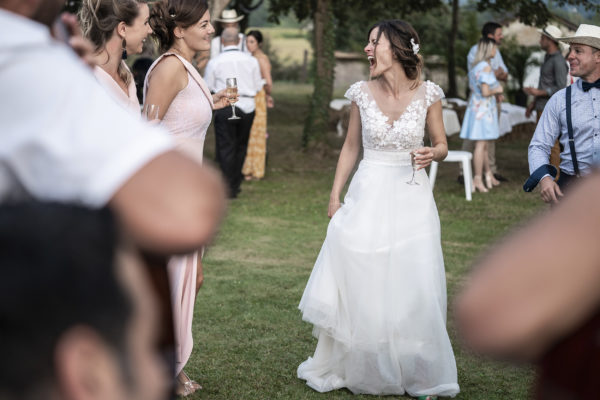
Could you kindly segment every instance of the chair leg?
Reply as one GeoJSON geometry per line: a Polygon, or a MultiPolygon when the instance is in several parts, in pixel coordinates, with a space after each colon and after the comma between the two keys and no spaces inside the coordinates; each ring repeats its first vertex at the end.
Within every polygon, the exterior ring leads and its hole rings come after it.
{"type": "Polygon", "coordinates": [[[433,190],[435,183],[438,166],[438,162],[434,161],[432,161],[430,168],[429,174],[429,178],[431,189],[433,190]]]}
{"type": "Polygon", "coordinates": [[[472,179],[471,165],[471,161],[467,159],[463,159],[462,161],[465,192],[466,200],[471,202],[472,198],[472,192],[473,188],[472,179]]]}

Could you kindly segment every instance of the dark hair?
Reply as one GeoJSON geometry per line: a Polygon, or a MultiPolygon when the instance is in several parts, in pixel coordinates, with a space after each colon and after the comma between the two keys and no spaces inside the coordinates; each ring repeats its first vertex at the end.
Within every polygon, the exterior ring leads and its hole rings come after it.
{"type": "MultiPolygon", "coordinates": [[[[55,348],[63,333],[73,326],[82,325],[90,327],[121,355],[125,355],[127,326],[132,310],[132,304],[115,276],[115,253],[117,242],[116,223],[107,209],[95,211],[73,206],[34,203],[18,205],[5,205],[0,207],[0,388],[0,398],[44,398],[43,393],[55,384],[54,366],[55,348]]],[[[130,370],[125,365],[124,374],[130,370]]]]}
{"type": "Polygon", "coordinates": [[[185,29],[197,23],[208,10],[208,4],[206,0],[161,0],[152,4],[149,21],[150,25],[162,51],[166,51],[174,44],[175,40],[174,29],[178,26],[185,29]]]}
{"type": "Polygon", "coordinates": [[[412,80],[419,80],[423,63],[421,56],[414,52],[412,47],[411,38],[417,46],[420,42],[418,34],[408,22],[401,20],[385,20],[377,23],[368,30],[367,41],[373,29],[378,28],[377,41],[383,33],[389,41],[391,46],[393,56],[401,63],[407,77],[412,80]]]}
{"type": "Polygon", "coordinates": [[[254,37],[259,45],[263,42],[263,37],[262,33],[258,30],[251,30],[245,35],[254,37]]]}
{"type": "Polygon", "coordinates": [[[490,35],[494,35],[497,29],[502,28],[502,25],[496,22],[490,21],[488,22],[487,22],[483,25],[481,33],[483,38],[487,38],[489,34],[490,35]]]}

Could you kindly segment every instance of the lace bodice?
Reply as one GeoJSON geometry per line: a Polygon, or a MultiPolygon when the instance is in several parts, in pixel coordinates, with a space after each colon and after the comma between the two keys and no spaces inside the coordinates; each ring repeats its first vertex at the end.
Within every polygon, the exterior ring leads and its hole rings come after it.
{"type": "Polygon", "coordinates": [[[444,97],[442,89],[436,84],[430,81],[426,81],[420,85],[411,101],[399,118],[390,123],[387,116],[380,110],[366,82],[362,81],[353,84],[344,96],[357,104],[360,111],[362,130],[362,142],[365,149],[388,151],[408,151],[423,146],[424,131],[428,107],[444,97]]]}

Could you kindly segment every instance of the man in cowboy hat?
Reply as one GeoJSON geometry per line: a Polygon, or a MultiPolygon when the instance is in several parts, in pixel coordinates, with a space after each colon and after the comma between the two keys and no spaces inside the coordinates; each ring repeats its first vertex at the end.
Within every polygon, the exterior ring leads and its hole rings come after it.
{"type": "Polygon", "coordinates": [[[541,34],[539,43],[541,48],[545,51],[544,61],[540,68],[540,74],[538,88],[531,87],[527,87],[523,89],[525,93],[535,98],[527,108],[525,116],[529,117],[534,109],[537,111],[538,122],[545,105],[551,96],[559,90],[565,87],[567,83],[568,67],[566,62],[560,51],[558,39],[562,34],[559,28],[553,25],[549,25],[542,29],[537,30],[541,34]]]}
{"type": "MultiPolygon", "coordinates": [[[[240,28],[239,23],[244,17],[244,15],[238,16],[236,10],[223,10],[220,18],[214,19],[221,24],[221,30],[231,27],[237,28],[239,32],[240,28]]],[[[220,36],[216,36],[212,39],[211,44],[210,59],[214,59],[218,55],[223,52],[224,47],[220,36]]],[[[244,34],[240,32],[238,35],[239,37],[239,41],[237,46],[240,51],[250,54],[246,45],[246,38],[244,34]]]]}
{"type": "Polygon", "coordinates": [[[577,177],[588,174],[594,165],[600,164],[600,26],[581,24],[573,37],[556,38],[571,45],[567,58],[572,75],[580,78],[577,82],[555,93],[547,102],[529,147],[528,157],[531,176],[523,188],[530,192],[539,181],[541,188],[541,198],[548,203],[557,203],[563,195],[563,190],[577,177]],[[558,138],[561,148],[560,177],[558,181],[553,181],[558,171],[549,162],[551,149],[558,138]]]}
{"type": "MultiPolygon", "coordinates": [[[[542,29],[537,29],[540,34],[540,46],[546,53],[543,63],[540,68],[540,75],[537,89],[533,87],[527,87],[523,89],[525,93],[534,97],[533,101],[528,105],[525,114],[528,119],[535,108],[537,115],[537,121],[539,121],[544,108],[547,102],[552,95],[567,85],[568,67],[566,62],[560,50],[558,39],[562,34],[559,28],[553,25],[549,25],[542,29]]],[[[560,164],[560,148],[557,140],[552,149],[550,159],[551,164],[558,168],[560,164]]]]}

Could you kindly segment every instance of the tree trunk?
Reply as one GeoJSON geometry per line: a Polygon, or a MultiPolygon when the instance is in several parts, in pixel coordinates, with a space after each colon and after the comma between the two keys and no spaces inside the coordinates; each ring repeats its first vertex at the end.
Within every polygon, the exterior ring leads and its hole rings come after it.
{"type": "Polygon", "coordinates": [[[210,0],[209,3],[209,7],[211,19],[213,21],[220,16],[223,10],[227,7],[230,2],[230,0],[210,0]]]}
{"type": "Polygon", "coordinates": [[[449,85],[447,94],[447,97],[457,97],[458,93],[457,91],[455,57],[455,44],[458,31],[459,9],[459,0],[450,0],[452,3],[452,13],[451,28],[449,40],[447,60],[448,74],[448,81],[449,85]]]}
{"type": "Polygon", "coordinates": [[[315,62],[314,70],[315,74],[314,81],[314,89],[309,111],[309,115],[305,123],[303,135],[303,146],[307,147],[308,145],[322,143],[324,140],[328,129],[329,117],[329,104],[331,100],[333,92],[334,64],[334,56],[335,36],[331,0],[317,0],[317,7],[314,14],[314,37],[313,41],[315,62]]]}

